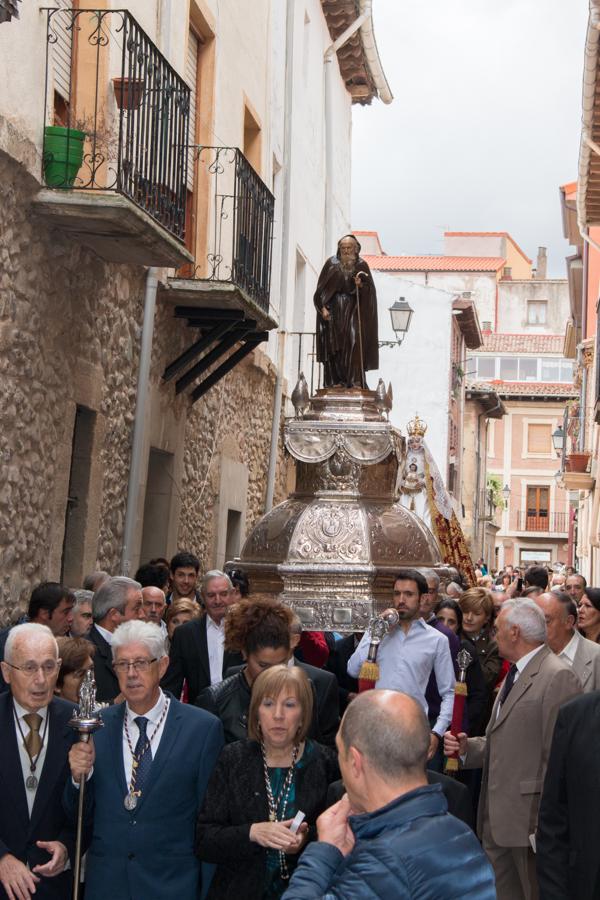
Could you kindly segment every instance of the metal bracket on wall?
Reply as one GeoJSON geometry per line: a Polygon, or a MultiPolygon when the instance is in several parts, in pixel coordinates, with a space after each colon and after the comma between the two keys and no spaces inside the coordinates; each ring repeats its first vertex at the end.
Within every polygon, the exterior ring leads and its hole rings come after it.
{"type": "Polygon", "coordinates": [[[268,339],[268,332],[256,332],[257,322],[253,319],[246,319],[242,310],[218,309],[177,306],[175,310],[175,317],[187,319],[187,326],[201,330],[201,335],[194,343],[167,366],[163,374],[163,380],[167,383],[183,372],[176,382],[175,391],[176,395],[180,394],[205,372],[221,357],[237,343],[241,341],[241,346],[213,372],[196,386],[191,394],[192,404],[201,397],[261,342],[268,339]],[[193,360],[199,360],[189,368],[193,360]]]}

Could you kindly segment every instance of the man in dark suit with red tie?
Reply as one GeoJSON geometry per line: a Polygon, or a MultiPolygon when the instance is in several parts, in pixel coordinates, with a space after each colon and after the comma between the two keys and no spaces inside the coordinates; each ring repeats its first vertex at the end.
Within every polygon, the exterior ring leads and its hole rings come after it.
{"type": "Polygon", "coordinates": [[[2,671],[10,690],[0,695],[0,836],[0,900],[35,896],[36,900],[67,900],[71,895],[72,876],[65,866],[73,862],[75,835],[62,807],[62,797],[69,774],[68,753],[77,735],[68,725],[73,709],[72,705],[53,696],[60,664],[57,643],[50,629],[41,624],[27,623],[12,628],[7,639],[2,671]]]}

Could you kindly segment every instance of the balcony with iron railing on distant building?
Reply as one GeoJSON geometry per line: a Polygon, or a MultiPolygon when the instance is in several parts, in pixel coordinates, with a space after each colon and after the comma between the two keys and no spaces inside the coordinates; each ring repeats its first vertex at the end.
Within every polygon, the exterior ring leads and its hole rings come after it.
{"type": "Polygon", "coordinates": [[[569,514],[566,512],[550,512],[546,510],[527,509],[516,511],[513,528],[518,532],[530,532],[538,534],[554,534],[567,535],[569,526],[569,514]]]}
{"type": "Polygon", "coordinates": [[[185,247],[186,189],[189,148],[190,89],[127,10],[65,8],[61,6],[47,9],[43,159],[43,179],[46,186],[35,198],[34,209],[45,221],[93,249],[106,260],[153,266],[178,266],[193,259],[185,247]]]}

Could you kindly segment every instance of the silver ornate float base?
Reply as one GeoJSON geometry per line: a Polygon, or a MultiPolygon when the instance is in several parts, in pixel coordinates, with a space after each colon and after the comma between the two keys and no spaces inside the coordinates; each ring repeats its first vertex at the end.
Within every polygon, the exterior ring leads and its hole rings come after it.
{"type": "Polygon", "coordinates": [[[434,568],[445,581],[449,577],[435,538],[422,521],[393,500],[398,466],[402,464],[405,451],[404,437],[388,423],[377,407],[374,391],[330,388],[318,391],[303,419],[287,421],[284,434],[285,447],[296,462],[296,488],[289,498],[264,516],[249,535],[238,560],[249,576],[252,595],[282,600],[295,610],[307,629],[346,632],[363,631],[371,618],[390,605],[395,572],[401,567],[434,568]]]}

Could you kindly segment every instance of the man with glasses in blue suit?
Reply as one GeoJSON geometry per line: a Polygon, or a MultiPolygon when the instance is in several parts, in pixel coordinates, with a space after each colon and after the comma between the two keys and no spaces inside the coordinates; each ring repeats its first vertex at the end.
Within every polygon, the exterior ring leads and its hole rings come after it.
{"type": "Polygon", "coordinates": [[[87,777],[84,820],[92,835],[86,863],[86,900],[104,900],[108,897],[153,900],[176,896],[180,900],[197,900],[200,889],[200,866],[194,854],[194,835],[197,811],[202,802],[206,786],[223,744],[222,727],[218,719],[205,711],[183,704],[161,690],[160,681],[168,665],[164,639],[158,626],[134,619],[117,627],[112,640],[113,665],[125,702],[102,711],[104,725],[88,743],[75,743],[69,755],[72,776],[64,799],[74,822],[77,808],[77,786],[82,775],[87,777]]]}

